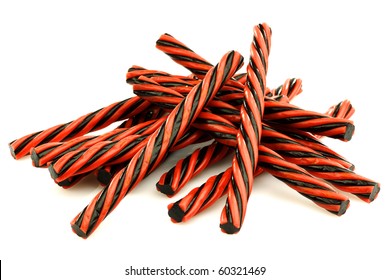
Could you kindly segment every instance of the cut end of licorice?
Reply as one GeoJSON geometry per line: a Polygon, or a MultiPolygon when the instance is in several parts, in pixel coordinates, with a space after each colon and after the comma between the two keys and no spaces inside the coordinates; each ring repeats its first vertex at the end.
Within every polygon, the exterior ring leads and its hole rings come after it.
{"type": "Polygon", "coordinates": [[[178,203],[177,202],[173,204],[170,204],[168,207],[168,214],[173,222],[178,223],[182,222],[185,215],[185,213],[180,207],[178,203]]]}
{"type": "Polygon", "coordinates": [[[235,234],[239,232],[240,230],[241,229],[236,227],[231,223],[226,223],[224,224],[220,224],[220,227],[223,232],[229,234],[235,234]]]}
{"type": "Polygon", "coordinates": [[[354,133],[355,127],[353,124],[349,124],[346,126],[346,130],[344,136],[344,140],[347,141],[351,140],[354,133]]]}
{"type": "Polygon", "coordinates": [[[83,231],[75,224],[71,224],[72,231],[80,237],[84,239],[88,238],[88,235],[83,231]]]}
{"type": "Polygon", "coordinates": [[[375,200],[378,195],[378,194],[380,191],[380,184],[378,183],[374,183],[373,190],[368,194],[356,194],[360,199],[368,203],[369,203],[375,200]]]}
{"type": "Polygon", "coordinates": [[[349,206],[350,202],[349,200],[344,200],[346,201],[342,201],[340,205],[339,211],[338,212],[334,212],[334,214],[336,214],[338,216],[342,216],[347,210],[349,206]]]}
{"type": "Polygon", "coordinates": [[[162,193],[168,196],[168,197],[172,197],[175,193],[170,184],[164,184],[156,183],[156,189],[162,193]]]}
{"type": "Polygon", "coordinates": [[[12,146],[13,141],[12,143],[11,141],[11,143],[9,143],[9,147],[10,151],[11,154],[14,159],[18,159],[16,155],[15,151],[12,146]]]}
{"type": "Polygon", "coordinates": [[[113,177],[111,173],[106,171],[103,167],[102,169],[99,169],[97,176],[97,178],[98,182],[104,186],[105,186],[109,185],[113,177]]]}
{"type": "Polygon", "coordinates": [[[54,169],[54,167],[52,164],[48,166],[48,169],[50,173],[52,179],[56,180],[58,178],[58,174],[57,173],[54,169]]]}
{"type": "Polygon", "coordinates": [[[30,154],[32,160],[33,166],[38,167],[40,167],[40,158],[38,154],[36,153],[35,149],[31,149],[30,154]]]}
{"type": "Polygon", "coordinates": [[[56,182],[58,185],[64,188],[67,188],[73,185],[73,182],[71,180],[67,179],[64,180],[59,182],[56,182]]]}
{"type": "Polygon", "coordinates": [[[372,192],[369,197],[369,202],[371,202],[376,199],[377,196],[380,191],[380,185],[377,183],[375,183],[374,188],[372,192]]]}

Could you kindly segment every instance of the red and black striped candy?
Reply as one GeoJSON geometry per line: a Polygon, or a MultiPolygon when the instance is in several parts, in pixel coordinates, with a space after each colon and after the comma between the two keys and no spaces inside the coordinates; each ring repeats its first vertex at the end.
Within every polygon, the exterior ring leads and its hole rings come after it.
{"type": "Polygon", "coordinates": [[[73,151],[80,150],[78,151],[85,150],[103,141],[111,141],[123,139],[131,135],[150,135],[164,120],[161,119],[157,120],[152,120],[140,123],[129,128],[118,128],[98,136],[81,136],[65,142],[57,142],[44,144],[31,149],[31,156],[34,166],[39,167],[45,166],[50,163],[58,161],[63,156],[73,151]]]}
{"type": "Polygon", "coordinates": [[[52,127],[48,129],[30,134],[18,139],[12,141],[9,145],[12,156],[17,159],[29,154],[31,148],[32,148],[45,143],[66,141],[85,134],[89,132],[101,129],[109,125],[114,122],[135,116],[150,106],[149,102],[143,100],[138,97],[133,97],[122,101],[114,103],[106,107],[85,115],[73,121],[52,127]]]}
{"type": "Polygon", "coordinates": [[[271,44],[271,30],[269,26],[263,23],[254,27],[254,34],[252,43],[250,49],[250,57],[247,69],[247,76],[244,91],[244,97],[243,104],[241,108],[241,124],[236,136],[237,140],[237,147],[235,151],[232,163],[232,176],[228,188],[226,202],[221,214],[220,227],[223,232],[230,234],[237,233],[241,228],[243,224],[246,212],[248,201],[253,187],[254,175],[257,166],[258,156],[258,148],[261,141],[263,115],[264,109],[264,98],[266,91],[266,76],[268,68],[268,60],[271,44]]]}
{"type": "Polygon", "coordinates": [[[284,102],[279,102],[272,100],[266,100],[265,109],[264,113],[268,124],[273,125],[286,126],[284,127],[294,128],[316,134],[338,139],[345,141],[349,141],[352,137],[354,132],[354,126],[352,121],[346,119],[330,117],[324,114],[318,113],[311,111],[301,110],[297,106],[284,102]]]}

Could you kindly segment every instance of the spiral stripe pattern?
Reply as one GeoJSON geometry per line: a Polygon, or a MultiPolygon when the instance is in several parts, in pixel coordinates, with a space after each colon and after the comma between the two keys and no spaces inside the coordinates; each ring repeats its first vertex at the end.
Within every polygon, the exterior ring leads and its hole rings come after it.
{"type": "Polygon", "coordinates": [[[226,204],[222,211],[221,216],[220,226],[223,232],[230,234],[237,233],[241,228],[245,217],[248,200],[252,190],[254,175],[258,159],[258,149],[261,139],[262,123],[264,108],[264,99],[266,88],[266,75],[268,67],[268,58],[271,45],[271,29],[265,24],[260,24],[254,28],[254,35],[250,50],[250,58],[247,69],[247,77],[244,92],[244,97],[243,104],[241,108],[241,124],[237,134],[237,146],[232,163],[232,177],[228,188],[226,204]]]}
{"type": "Polygon", "coordinates": [[[98,130],[108,126],[113,122],[126,119],[136,115],[148,108],[150,103],[141,99],[138,97],[133,97],[122,101],[114,103],[108,106],[91,113],[85,115],[75,120],[65,124],[57,125],[48,129],[30,134],[10,142],[9,147],[12,155],[16,160],[28,154],[32,148],[45,143],[66,141],[85,134],[89,132],[98,130]]]}

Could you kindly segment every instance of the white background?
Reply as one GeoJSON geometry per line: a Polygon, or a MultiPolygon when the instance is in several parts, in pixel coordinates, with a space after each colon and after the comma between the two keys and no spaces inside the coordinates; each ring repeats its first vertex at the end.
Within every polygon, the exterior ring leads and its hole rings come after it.
{"type": "MultiPolygon", "coordinates": [[[[388,170],[388,119],[389,31],[390,23],[386,1],[327,1],[320,3],[295,1],[162,1],[46,1],[2,1],[0,8],[0,62],[1,130],[0,240],[3,279],[130,279],[139,279],[123,275],[126,268],[147,266],[155,268],[174,267],[218,269],[222,266],[267,266],[265,276],[240,276],[245,279],[389,279],[389,238],[388,215],[389,211],[388,170]],[[256,179],[244,226],[239,234],[231,236],[219,231],[219,216],[223,206],[223,200],[186,224],[172,224],[167,215],[166,206],[229,165],[228,160],[206,171],[175,198],[169,199],[155,191],[155,182],[181,155],[175,154],[132,192],[86,241],[72,233],[69,222],[86,205],[101,188],[91,178],[72,189],[62,190],[53,183],[47,170],[32,168],[30,158],[14,161],[7,147],[9,142],[26,134],[66,122],[132,95],[131,87],[124,82],[127,69],[134,64],[184,75],[189,73],[155,48],[155,42],[162,33],[169,32],[214,64],[229,50],[234,49],[242,53],[247,61],[253,26],[266,21],[273,31],[268,80],[269,87],[276,87],[289,77],[303,78],[303,93],[292,103],[308,109],[325,112],[328,107],[344,99],[350,99],[356,110],[354,117],[356,131],[352,140],[346,143],[335,140],[324,141],[356,165],[356,172],[380,182],[382,189],[376,201],[367,204],[351,196],[351,205],[344,217],[336,217],[319,208],[270,176],[262,176],[256,179]]],[[[223,279],[217,273],[204,279],[223,279]]]]}

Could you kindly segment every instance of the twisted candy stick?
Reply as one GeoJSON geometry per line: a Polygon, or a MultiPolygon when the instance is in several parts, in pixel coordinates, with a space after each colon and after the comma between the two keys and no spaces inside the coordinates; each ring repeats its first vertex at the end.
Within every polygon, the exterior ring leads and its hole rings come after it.
{"type": "Polygon", "coordinates": [[[156,82],[160,85],[164,87],[172,89],[184,95],[187,95],[190,91],[192,87],[199,83],[199,80],[185,78],[185,77],[180,78],[176,76],[154,76],[156,77],[151,77],[152,80],[156,82]]]}
{"type": "Polygon", "coordinates": [[[116,164],[132,157],[141,146],[140,146],[145,139],[160,126],[164,118],[156,120],[152,120],[132,127],[128,129],[116,129],[96,137],[87,141],[81,145],[77,145],[78,138],[61,144],[53,149],[44,150],[46,144],[40,146],[36,149],[32,149],[32,157],[34,164],[41,164],[50,163],[49,170],[55,182],[60,186],[68,188],[74,185],[85,176],[92,172],[104,164],[116,164]],[[56,172],[53,166],[61,169],[62,175],[56,172]],[[120,144],[114,145],[116,143],[120,144]]]}
{"type": "Polygon", "coordinates": [[[223,232],[230,234],[237,233],[241,228],[245,217],[248,200],[252,189],[255,171],[258,159],[258,149],[261,139],[262,123],[264,107],[264,98],[266,87],[266,75],[268,67],[268,59],[271,43],[271,29],[264,23],[254,27],[254,35],[250,50],[250,58],[247,70],[247,77],[244,92],[244,100],[241,109],[241,123],[240,128],[237,133],[237,147],[233,158],[232,167],[232,176],[228,187],[226,204],[221,214],[221,219],[220,226],[223,232]]]}
{"type": "Polygon", "coordinates": [[[340,216],[345,213],[349,205],[349,199],[344,195],[333,191],[332,185],[309,174],[305,169],[301,168],[294,164],[286,161],[284,158],[265,146],[261,146],[259,149],[259,163],[260,167],[288,185],[301,194],[306,197],[308,197],[315,203],[321,207],[324,208],[330,212],[340,216]]]}
{"type": "Polygon", "coordinates": [[[183,66],[196,75],[200,78],[203,78],[204,76],[213,65],[204,59],[182,43],[169,34],[165,33],[159,39],[156,43],[156,47],[171,57],[174,61],[183,66]]]}
{"type": "MultiPolygon", "coordinates": [[[[146,83],[139,77],[145,77],[155,81],[160,85],[173,90],[184,95],[188,94],[192,88],[194,86],[200,82],[200,80],[196,78],[187,77],[183,77],[156,70],[148,70],[139,66],[133,66],[128,70],[127,77],[127,81],[130,85],[141,84],[146,83]]],[[[219,99],[228,103],[234,106],[241,106],[242,102],[243,94],[243,86],[236,81],[228,81],[233,85],[224,85],[217,94],[218,98],[219,99]]],[[[208,64],[206,68],[210,68],[208,64]]]]}
{"type": "Polygon", "coordinates": [[[179,92],[183,94],[188,94],[193,86],[197,85],[199,82],[198,78],[173,75],[162,71],[156,70],[152,70],[146,69],[140,66],[134,65],[129,68],[126,77],[126,82],[131,85],[137,84],[141,81],[138,79],[142,76],[156,80],[160,84],[174,89],[179,92]]]}
{"type": "MultiPolygon", "coordinates": [[[[344,100],[337,104],[330,107],[326,113],[326,115],[339,118],[350,119],[354,113],[356,111],[355,110],[352,106],[349,100],[344,100]]],[[[319,139],[322,138],[322,135],[317,135],[315,136],[319,139]]]]}
{"type": "MultiPolygon", "coordinates": [[[[308,172],[294,164],[286,161],[278,154],[264,146],[260,144],[259,149],[259,159],[257,168],[255,172],[256,176],[265,171],[284,182],[302,195],[310,199],[319,206],[339,216],[345,213],[349,205],[349,201],[347,197],[341,194],[334,192],[330,184],[309,174],[308,172]]],[[[183,222],[187,221],[194,216],[212,205],[227,192],[229,182],[232,172],[232,168],[228,168],[227,170],[215,176],[210,177],[204,184],[197,188],[192,189],[186,196],[168,206],[168,213],[173,222],[183,222]]]]}
{"type": "MultiPolygon", "coordinates": [[[[33,165],[37,167],[47,167],[50,162],[58,160],[62,156],[71,151],[86,149],[100,141],[109,140],[118,140],[124,138],[129,135],[136,134],[150,134],[149,130],[154,131],[155,127],[160,124],[154,119],[160,116],[162,110],[159,108],[152,108],[152,106],[146,111],[122,123],[119,127],[130,127],[127,129],[121,129],[119,128],[99,136],[80,136],[66,142],[57,142],[47,143],[31,149],[31,157],[33,161],[33,165]],[[142,118],[146,122],[139,123],[142,118]],[[147,119],[151,119],[151,121],[147,121],[147,119]]],[[[64,188],[69,188],[77,184],[83,178],[91,173],[93,171],[88,171],[88,172],[75,175],[61,181],[56,182],[58,185],[64,188]]],[[[98,172],[95,170],[94,174],[95,174],[97,178],[98,172]]]]}
{"type": "Polygon", "coordinates": [[[170,217],[172,222],[178,223],[187,221],[194,216],[212,205],[226,193],[228,185],[231,179],[232,173],[232,168],[230,167],[225,171],[219,174],[211,177],[203,184],[200,187],[194,188],[185,196],[179,200],[175,202],[168,205],[168,214],[170,217]]]}
{"type": "Polygon", "coordinates": [[[208,101],[212,99],[221,86],[242,66],[243,61],[242,56],[233,51],[226,54],[217,66],[213,68],[208,72],[203,81],[190,92],[187,96],[169,115],[167,119],[156,132],[152,134],[146,145],[132,158],[127,167],[116,175],[109,186],[99,193],[85,209],[75,217],[71,223],[73,231],[80,236],[86,238],[93,232],[104,219],[119,203],[124,196],[131,190],[148,174],[156,168],[166,155],[169,149],[188,129],[190,125],[196,118],[208,101]]]}
{"type": "Polygon", "coordinates": [[[80,136],[70,140],[66,142],[51,142],[40,145],[31,149],[30,153],[33,165],[33,166],[38,167],[47,167],[48,163],[65,154],[66,152],[79,149],[79,148],[84,146],[87,143],[96,138],[96,136],[90,135],[86,135],[84,136],[80,136]]]}
{"type": "Polygon", "coordinates": [[[167,73],[162,71],[152,70],[148,70],[144,68],[139,66],[133,65],[133,66],[129,68],[127,73],[126,76],[126,82],[132,85],[137,83],[138,80],[140,76],[152,77],[159,76],[171,76],[171,75],[167,73]]]}
{"type": "Polygon", "coordinates": [[[276,131],[264,125],[263,129],[262,142],[266,147],[271,149],[276,152],[289,162],[296,164],[318,178],[324,179],[338,189],[355,195],[367,202],[370,202],[374,200],[379,192],[380,188],[378,183],[359,175],[344,167],[338,163],[326,157],[306,146],[304,146],[283,134],[276,131]]]}
{"type": "Polygon", "coordinates": [[[345,119],[337,118],[333,118],[326,115],[314,112],[301,110],[297,107],[288,103],[274,101],[269,99],[265,101],[265,107],[264,114],[266,115],[267,123],[274,125],[281,125],[290,127],[320,135],[338,139],[345,141],[349,141],[352,137],[354,130],[354,126],[352,121],[345,119]]]}
{"type": "Polygon", "coordinates": [[[48,167],[51,177],[58,183],[76,175],[92,171],[105,165],[110,165],[117,164],[128,161],[145,145],[150,135],[131,135],[123,139],[116,141],[102,141],[97,143],[91,147],[81,150],[75,150],[64,155],[56,161],[51,163],[48,167]]]}
{"type": "Polygon", "coordinates": [[[29,154],[31,148],[35,147],[44,143],[66,141],[89,132],[101,129],[116,121],[125,119],[136,115],[148,108],[150,103],[143,100],[138,97],[133,97],[122,101],[114,103],[106,107],[85,115],[71,122],[55,126],[48,129],[30,134],[13,141],[9,145],[12,155],[16,160],[28,154],[29,154]]]}
{"type": "Polygon", "coordinates": [[[267,95],[267,96],[272,97],[283,96],[287,97],[287,101],[291,101],[291,100],[302,92],[302,80],[300,79],[293,78],[291,79],[287,79],[284,83],[284,84],[275,89],[270,91],[267,95]]]}
{"type": "Polygon", "coordinates": [[[45,166],[50,162],[59,160],[60,157],[72,151],[86,149],[102,141],[110,141],[123,139],[131,135],[150,135],[154,130],[160,126],[164,119],[160,119],[158,120],[151,120],[135,125],[130,128],[118,128],[98,136],[81,136],[66,142],[61,142],[47,143],[31,149],[31,156],[34,166],[39,167],[45,166]]]}
{"type": "Polygon", "coordinates": [[[330,116],[342,118],[347,119],[351,118],[355,111],[349,100],[344,100],[335,105],[331,106],[326,113],[326,114],[330,116]]]}
{"type": "MultiPolygon", "coordinates": [[[[141,98],[159,106],[165,110],[170,111],[180,103],[184,96],[172,88],[166,87],[159,84],[153,77],[152,79],[142,76],[141,75],[138,82],[133,87],[133,92],[141,98]]],[[[212,112],[230,121],[239,123],[241,121],[240,114],[239,110],[233,106],[225,102],[218,99],[219,98],[215,98],[208,103],[207,110],[212,112]]]]}
{"type": "MultiPolygon", "coordinates": [[[[168,34],[162,34],[156,43],[156,48],[162,51],[169,56],[176,62],[191,71],[195,75],[194,77],[202,79],[205,73],[212,68],[212,64],[207,61],[184,44],[172,36],[168,34]]],[[[217,97],[223,95],[223,92],[230,92],[242,93],[244,86],[239,82],[234,79],[227,81],[223,88],[221,93],[217,93],[217,97]]]]}
{"type": "Polygon", "coordinates": [[[318,140],[319,135],[314,135],[310,133],[286,127],[277,127],[276,130],[282,133],[301,145],[312,149],[335,162],[350,170],[354,170],[354,165],[348,161],[342,156],[337,153],[318,140]]]}

